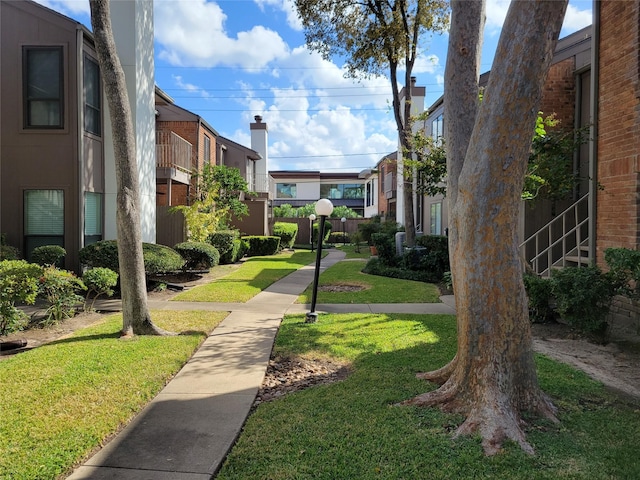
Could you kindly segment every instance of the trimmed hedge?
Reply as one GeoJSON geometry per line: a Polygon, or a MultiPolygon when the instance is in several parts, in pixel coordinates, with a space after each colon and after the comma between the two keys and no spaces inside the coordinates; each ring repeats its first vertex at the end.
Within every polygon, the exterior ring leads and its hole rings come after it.
{"type": "Polygon", "coordinates": [[[350,243],[350,238],[348,233],[344,233],[340,231],[341,232],[331,232],[328,239],[328,243],[332,244],[341,243],[350,243]]]}
{"type": "Polygon", "coordinates": [[[279,251],[281,238],[278,236],[245,236],[240,239],[248,244],[248,250],[246,253],[247,257],[256,256],[274,255],[279,251]]]}
{"type": "MultiPolygon", "coordinates": [[[[323,241],[323,243],[327,242],[328,239],[331,233],[332,228],[333,228],[331,223],[327,221],[325,221],[323,241]]],[[[318,236],[319,228],[319,221],[313,223],[313,241],[314,245],[317,245],[318,236]]]]}
{"type": "Polygon", "coordinates": [[[212,233],[209,237],[208,242],[216,248],[220,255],[220,264],[225,264],[236,263],[234,259],[237,255],[237,252],[233,252],[240,247],[234,245],[239,238],[239,232],[235,230],[222,230],[212,233]]]}
{"type": "Polygon", "coordinates": [[[20,259],[20,251],[15,247],[6,244],[6,238],[5,234],[0,234],[0,261],[5,260],[16,260],[20,259]]]}
{"type": "Polygon", "coordinates": [[[298,233],[298,223],[276,222],[273,227],[273,235],[281,238],[279,243],[281,249],[288,248],[292,248],[294,244],[296,237],[298,233]]]}
{"type": "Polygon", "coordinates": [[[367,263],[361,272],[373,275],[409,280],[418,281],[428,283],[434,283],[429,272],[414,270],[408,270],[403,268],[386,265],[378,258],[371,258],[367,263]]]}
{"type": "Polygon", "coordinates": [[[187,270],[208,269],[219,264],[220,260],[220,254],[217,248],[208,243],[202,242],[182,242],[174,246],[174,249],[184,258],[185,262],[183,269],[187,270]]]}
{"type": "MultiPolygon", "coordinates": [[[[179,253],[167,246],[148,243],[143,243],[143,252],[145,271],[147,275],[169,273],[181,270],[185,262],[179,253]]],[[[79,251],[79,255],[81,264],[90,268],[101,267],[108,268],[119,273],[118,252],[117,242],[114,240],[103,240],[87,246],[83,248],[79,251]]]]}
{"type": "Polygon", "coordinates": [[[63,247],[56,245],[45,245],[34,248],[31,255],[32,262],[42,266],[54,265],[59,266],[66,255],[66,251],[63,247]]]}
{"type": "Polygon", "coordinates": [[[231,249],[223,255],[221,255],[220,264],[231,264],[237,262],[245,256],[247,252],[249,247],[247,242],[241,239],[234,239],[231,249]]]}

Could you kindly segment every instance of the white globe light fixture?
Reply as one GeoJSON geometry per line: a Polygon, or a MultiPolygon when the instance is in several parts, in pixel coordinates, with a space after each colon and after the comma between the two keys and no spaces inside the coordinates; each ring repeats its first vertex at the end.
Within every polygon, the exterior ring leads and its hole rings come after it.
{"type": "Polygon", "coordinates": [[[331,201],[325,198],[317,201],[315,207],[316,214],[320,217],[320,222],[318,230],[318,236],[317,251],[313,285],[312,294],[312,299],[310,311],[306,316],[306,323],[313,323],[317,321],[317,314],[315,311],[317,296],[318,279],[320,268],[322,247],[324,234],[324,227],[326,219],[333,211],[333,205],[331,201]]]}
{"type": "Polygon", "coordinates": [[[324,198],[317,201],[315,207],[315,211],[320,217],[325,216],[330,216],[333,211],[333,206],[332,202],[328,199],[324,198]]]}

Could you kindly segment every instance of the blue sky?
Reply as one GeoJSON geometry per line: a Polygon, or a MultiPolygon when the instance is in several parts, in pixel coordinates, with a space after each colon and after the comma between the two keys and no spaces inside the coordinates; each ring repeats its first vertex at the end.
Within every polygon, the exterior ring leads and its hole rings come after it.
{"type": "MultiPolygon", "coordinates": [[[[178,105],[201,116],[222,135],[250,147],[249,123],[259,113],[269,128],[269,170],[319,170],[329,172],[356,172],[374,165],[379,159],[397,148],[396,126],[391,109],[391,88],[387,78],[378,78],[357,82],[344,78],[341,61],[329,62],[306,50],[303,33],[291,0],[154,0],[156,84],[173,98],[178,105]]],[[[427,88],[425,103],[427,107],[443,94],[443,77],[448,38],[446,34],[425,38],[422,55],[414,68],[417,84],[427,88]]],[[[487,15],[482,64],[482,72],[489,70],[509,0],[487,0],[487,15]]],[[[591,24],[592,0],[570,0],[561,37],[591,24]]],[[[90,27],[88,0],[36,0],[47,6],[90,27]]]]}

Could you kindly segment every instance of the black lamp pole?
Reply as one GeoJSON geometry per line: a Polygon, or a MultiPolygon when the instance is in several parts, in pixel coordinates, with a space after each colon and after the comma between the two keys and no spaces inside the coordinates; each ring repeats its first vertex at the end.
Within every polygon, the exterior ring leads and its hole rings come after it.
{"type": "Polygon", "coordinates": [[[322,248],[324,233],[325,222],[328,215],[330,215],[333,209],[332,203],[327,199],[320,199],[316,204],[316,213],[318,213],[320,219],[318,231],[316,259],[312,292],[312,298],[310,311],[306,314],[306,323],[316,323],[318,315],[315,310],[316,306],[318,284],[322,254],[322,248]]]}
{"type": "Polygon", "coordinates": [[[311,214],[310,216],[309,214],[310,226],[310,236],[311,252],[315,251],[314,250],[313,237],[313,224],[316,218],[315,214],[311,214]]]}

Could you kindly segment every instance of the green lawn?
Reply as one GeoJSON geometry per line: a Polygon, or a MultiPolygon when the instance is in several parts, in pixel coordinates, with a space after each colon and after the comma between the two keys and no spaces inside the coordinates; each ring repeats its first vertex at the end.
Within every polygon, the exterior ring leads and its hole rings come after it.
{"type": "MultiPolygon", "coordinates": [[[[438,288],[434,285],[421,282],[404,280],[367,274],[360,272],[365,265],[364,261],[353,260],[340,262],[324,271],[319,277],[317,303],[436,303],[440,302],[438,288]],[[347,291],[339,292],[322,290],[330,285],[335,286],[348,286],[363,287],[358,291],[347,291]]],[[[311,303],[312,286],[309,286],[298,299],[298,303],[311,303]]]]}
{"type": "Polygon", "coordinates": [[[360,252],[356,251],[356,246],[353,244],[338,245],[336,248],[346,253],[346,258],[349,259],[355,258],[368,259],[371,257],[370,250],[369,246],[365,243],[361,243],[359,246],[359,251],[360,252]]]}
{"type": "Polygon", "coordinates": [[[527,456],[515,444],[507,443],[502,453],[490,458],[485,457],[478,437],[451,438],[451,433],[462,420],[461,416],[446,414],[435,408],[399,407],[394,404],[435,387],[415,378],[415,373],[440,367],[454,356],[456,342],[454,317],[441,315],[392,315],[345,314],[323,316],[317,324],[306,324],[303,314],[285,318],[276,342],[275,353],[282,355],[298,355],[309,358],[328,357],[351,363],[353,372],[344,382],[310,388],[259,406],[249,419],[242,434],[216,479],[326,480],[343,479],[524,479],[640,479],[640,417],[637,404],[624,403],[581,372],[543,357],[537,357],[541,385],[559,408],[560,425],[536,420],[527,427],[528,438],[536,450],[536,456],[527,456]]]}
{"type": "Polygon", "coordinates": [[[179,301],[224,302],[242,303],[248,300],[276,281],[304,266],[314,262],[316,254],[308,251],[300,252],[284,252],[274,256],[260,257],[252,257],[243,262],[242,266],[228,275],[208,284],[199,286],[176,295],[172,300],[179,301]]]}
{"type": "Polygon", "coordinates": [[[170,337],[140,336],[127,340],[118,338],[123,323],[121,315],[111,315],[99,324],[76,332],[74,335],[0,361],[0,479],[53,479],[67,471],[135,415],[163,388],[166,383],[186,362],[206,337],[227,314],[226,312],[175,312],[161,311],[152,313],[153,320],[164,329],[185,334],[170,337]]]}

